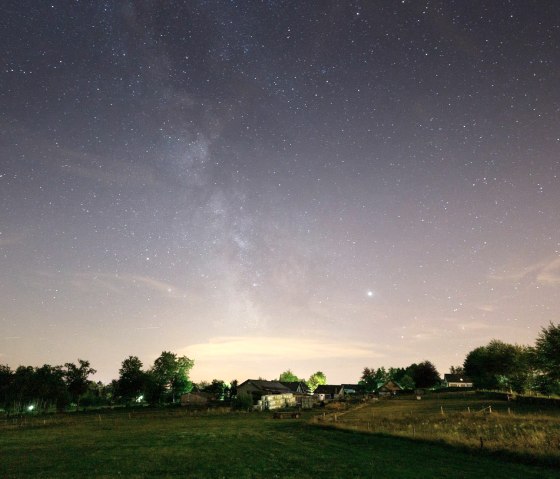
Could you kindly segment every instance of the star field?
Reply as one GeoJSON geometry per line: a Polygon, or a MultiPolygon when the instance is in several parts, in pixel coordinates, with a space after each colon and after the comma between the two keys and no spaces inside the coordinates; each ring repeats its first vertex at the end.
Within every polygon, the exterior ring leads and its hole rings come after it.
{"type": "Polygon", "coordinates": [[[194,358],[193,379],[274,377],[288,367],[304,377],[319,369],[333,382],[354,382],[365,366],[403,366],[429,358],[443,374],[474,348],[496,338],[515,343],[532,343],[542,326],[558,319],[560,297],[560,8],[552,1],[246,1],[7,1],[0,24],[4,57],[0,83],[0,364],[60,364],[78,357],[88,359],[104,382],[116,377],[121,360],[135,354],[148,363],[166,349],[194,358]]]}

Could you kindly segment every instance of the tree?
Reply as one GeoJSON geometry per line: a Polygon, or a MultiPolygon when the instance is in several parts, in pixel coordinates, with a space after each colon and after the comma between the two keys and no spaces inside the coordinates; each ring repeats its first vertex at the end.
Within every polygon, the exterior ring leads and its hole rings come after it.
{"type": "Polygon", "coordinates": [[[205,386],[201,391],[208,393],[213,395],[214,399],[219,400],[223,400],[229,395],[230,386],[225,382],[223,380],[213,379],[211,383],[205,386]]]}
{"type": "Polygon", "coordinates": [[[411,390],[415,388],[415,383],[413,379],[410,375],[406,374],[405,374],[397,381],[402,388],[406,390],[411,390]]]}
{"type": "Polygon", "coordinates": [[[433,364],[429,361],[424,361],[418,364],[414,364],[409,367],[411,373],[410,375],[415,384],[419,388],[427,388],[432,387],[436,385],[440,382],[440,376],[437,370],[433,364]]]}
{"type": "Polygon", "coordinates": [[[365,367],[363,370],[362,375],[360,379],[359,384],[363,386],[366,392],[374,392],[377,388],[376,372],[374,368],[365,367]]]}
{"type": "Polygon", "coordinates": [[[311,393],[312,392],[320,385],[323,385],[327,383],[327,379],[325,374],[321,371],[317,371],[311,375],[309,379],[306,383],[311,393]]]}
{"type": "Polygon", "coordinates": [[[164,351],[154,362],[154,364],[150,371],[151,378],[149,379],[150,397],[160,402],[167,396],[171,397],[171,402],[175,403],[178,396],[191,391],[193,386],[188,375],[194,365],[194,361],[185,356],[178,357],[173,353],[164,351]]]}
{"type": "Polygon", "coordinates": [[[15,411],[20,412],[31,403],[36,396],[34,380],[34,368],[30,366],[19,366],[15,371],[10,386],[8,394],[8,401],[10,408],[15,411]]]}
{"type": "Polygon", "coordinates": [[[142,369],[143,365],[140,359],[135,356],[130,356],[123,361],[120,369],[119,370],[119,376],[116,393],[128,405],[131,401],[135,401],[143,394],[146,382],[145,373],[142,369]]]}
{"type": "Polygon", "coordinates": [[[474,387],[488,389],[502,389],[522,391],[530,385],[532,375],[531,358],[532,354],[529,347],[508,344],[498,340],[492,340],[488,345],[479,347],[468,353],[464,363],[464,368],[466,375],[473,379],[474,387]]]}
{"type": "Polygon", "coordinates": [[[560,324],[555,325],[551,322],[548,327],[542,329],[536,341],[534,353],[535,364],[543,372],[543,378],[541,389],[545,392],[549,392],[560,393],[560,324]]]}
{"type": "Polygon", "coordinates": [[[236,397],[237,395],[238,380],[237,379],[233,379],[230,383],[229,398],[231,399],[236,397]]]}
{"type": "Polygon", "coordinates": [[[382,367],[378,368],[374,376],[377,386],[378,386],[383,383],[385,383],[391,379],[389,372],[382,366],[382,367]]]}
{"type": "Polygon", "coordinates": [[[450,374],[461,375],[465,375],[465,371],[463,366],[451,366],[450,369],[450,374]]]}
{"type": "Polygon", "coordinates": [[[11,385],[13,381],[14,377],[14,373],[8,365],[0,365],[0,407],[7,409],[8,407],[11,390],[11,385]]]}
{"type": "Polygon", "coordinates": [[[299,382],[302,380],[296,376],[289,368],[288,370],[287,370],[280,374],[279,379],[280,382],[299,382]]]}
{"type": "Polygon", "coordinates": [[[81,396],[87,392],[89,383],[88,379],[89,375],[96,373],[96,370],[90,367],[89,361],[78,359],[79,366],[77,366],[73,363],[65,363],[65,368],[64,375],[68,391],[72,399],[76,404],[78,408],[81,396]]]}
{"type": "Polygon", "coordinates": [[[37,406],[41,408],[45,411],[55,404],[58,411],[62,410],[69,404],[70,400],[69,394],[64,380],[65,376],[65,372],[61,366],[52,366],[45,364],[40,368],[36,368],[34,374],[35,390],[37,401],[37,406]]]}

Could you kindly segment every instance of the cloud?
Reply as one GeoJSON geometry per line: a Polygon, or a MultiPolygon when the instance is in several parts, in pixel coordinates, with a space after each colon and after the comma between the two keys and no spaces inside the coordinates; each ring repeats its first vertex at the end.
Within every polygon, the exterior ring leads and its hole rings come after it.
{"type": "Polygon", "coordinates": [[[539,272],[537,276],[537,281],[544,284],[552,285],[556,285],[560,284],[560,258],[556,258],[544,266],[539,272]]]}
{"type": "Polygon", "coordinates": [[[118,274],[81,274],[75,275],[73,283],[79,289],[86,291],[91,291],[92,289],[108,291],[115,293],[123,293],[127,292],[132,288],[152,292],[166,298],[182,299],[187,298],[187,292],[176,287],[170,283],[165,282],[146,275],[118,274]]]}
{"type": "Polygon", "coordinates": [[[7,235],[0,232],[0,247],[5,247],[7,246],[16,244],[20,242],[23,236],[21,235],[7,235]]]}
{"type": "Polygon", "coordinates": [[[148,186],[153,187],[159,184],[152,170],[137,163],[133,170],[123,161],[115,160],[108,166],[96,157],[84,159],[89,160],[87,164],[80,164],[79,161],[85,162],[83,158],[78,158],[78,154],[68,149],[64,150],[67,158],[64,164],[60,165],[60,168],[63,173],[86,179],[109,186],[113,186],[144,187],[148,186]]]}
{"type": "Polygon", "coordinates": [[[255,337],[233,336],[235,337],[221,337],[211,338],[208,342],[190,345],[179,352],[200,361],[229,360],[237,359],[266,361],[273,359],[288,359],[292,361],[334,358],[368,358],[382,356],[373,352],[372,345],[354,341],[309,339],[296,337],[269,337],[265,336],[255,337]]]}
{"type": "Polygon", "coordinates": [[[480,310],[486,312],[492,312],[496,311],[497,307],[495,305],[491,304],[481,304],[477,306],[475,306],[475,307],[480,310]]]}
{"type": "Polygon", "coordinates": [[[524,281],[535,282],[547,285],[555,285],[560,284],[560,256],[549,260],[534,263],[523,268],[498,275],[491,275],[489,278],[495,280],[520,282],[524,281]]]}

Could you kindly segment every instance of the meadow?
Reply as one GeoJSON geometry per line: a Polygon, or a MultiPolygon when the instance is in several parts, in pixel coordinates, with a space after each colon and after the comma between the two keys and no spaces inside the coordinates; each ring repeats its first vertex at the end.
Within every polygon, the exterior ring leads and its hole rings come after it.
{"type": "MultiPolygon", "coordinates": [[[[359,430],[357,421],[365,418],[364,414],[382,415],[382,411],[395,418],[406,412],[413,401],[393,400],[368,405],[345,413],[335,424],[316,420],[317,411],[306,413],[302,419],[273,419],[271,413],[232,413],[224,411],[190,412],[183,409],[151,409],[74,413],[3,419],[0,425],[0,478],[65,478],[86,477],[105,478],[116,477],[139,478],[158,477],[179,478],[307,478],[325,476],[332,478],[435,478],[477,478],[482,477],[505,478],[551,478],[560,476],[553,464],[537,461],[533,465],[494,454],[485,448],[471,450],[445,443],[422,440],[420,432],[414,439],[390,436],[391,431],[372,432],[359,430]]],[[[418,411],[417,416],[430,417],[430,411],[418,411]]],[[[426,400],[421,404],[435,408],[437,404],[426,400]]],[[[368,416],[365,427],[373,422],[368,416]]]]}
{"type": "Polygon", "coordinates": [[[560,465],[560,408],[522,404],[472,392],[462,393],[434,393],[417,400],[415,396],[406,396],[395,399],[385,399],[360,405],[346,412],[344,410],[332,411],[324,417],[317,417],[318,422],[332,425],[338,428],[410,438],[417,440],[442,442],[447,444],[472,450],[481,449],[498,453],[530,462],[537,462],[560,465]]]}

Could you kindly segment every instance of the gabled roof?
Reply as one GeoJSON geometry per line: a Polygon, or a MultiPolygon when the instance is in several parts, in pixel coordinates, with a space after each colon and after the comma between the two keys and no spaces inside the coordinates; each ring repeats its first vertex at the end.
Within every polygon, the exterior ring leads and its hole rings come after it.
{"type": "Polygon", "coordinates": [[[343,386],[339,385],[320,385],[315,389],[314,394],[323,394],[336,395],[340,393],[343,386]]]}
{"type": "Polygon", "coordinates": [[[384,390],[391,391],[400,391],[403,389],[396,381],[390,380],[381,385],[379,388],[384,390]]]}
{"type": "Polygon", "coordinates": [[[306,383],[302,381],[296,382],[286,382],[282,381],[281,384],[288,388],[293,392],[301,393],[306,394],[310,393],[310,390],[306,383]]]}
{"type": "Polygon", "coordinates": [[[463,383],[473,383],[472,379],[466,376],[458,374],[444,374],[444,381],[448,382],[463,383]]]}
{"type": "Polygon", "coordinates": [[[290,393],[293,391],[278,381],[258,380],[249,379],[238,385],[238,389],[244,385],[248,383],[252,384],[256,389],[261,391],[264,393],[281,394],[286,393],[290,393]]]}

